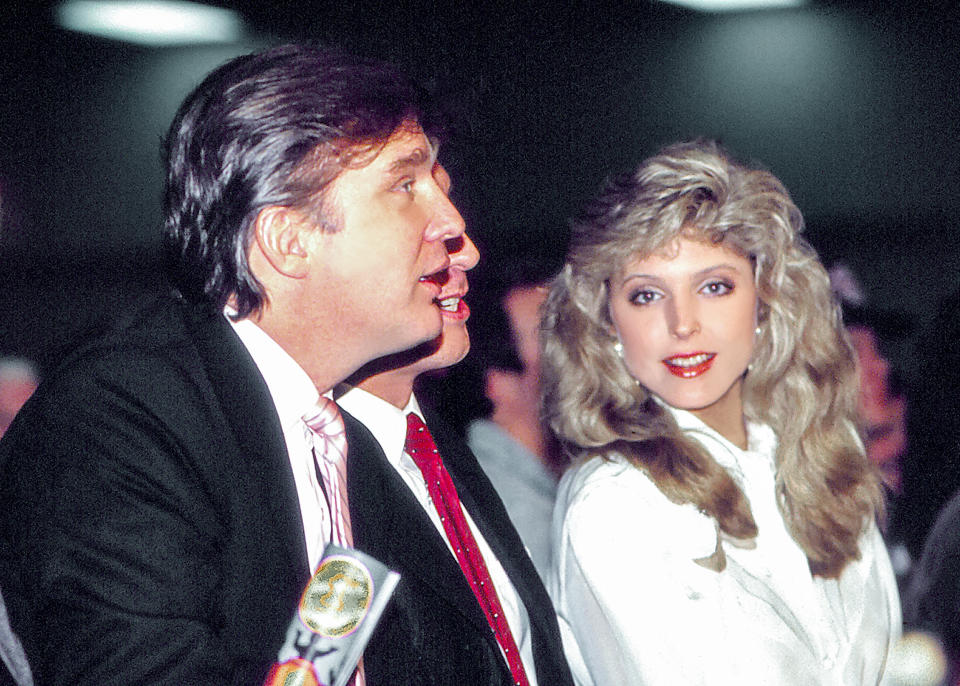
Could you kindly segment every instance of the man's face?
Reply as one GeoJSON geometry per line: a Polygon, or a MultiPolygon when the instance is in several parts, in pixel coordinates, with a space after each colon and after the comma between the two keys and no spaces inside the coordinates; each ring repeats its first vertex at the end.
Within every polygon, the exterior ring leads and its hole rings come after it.
{"type": "MultiPolygon", "coordinates": [[[[469,287],[466,272],[475,267],[479,260],[479,252],[469,237],[465,233],[444,242],[450,259],[450,265],[438,301],[441,305],[442,327],[436,352],[423,362],[424,371],[446,368],[462,360],[469,351],[470,341],[467,326],[470,311],[464,299],[469,287]]],[[[437,165],[434,176],[444,193],[449,194],[452,184],[450,177],[444,168],[437,165]]]]}
{"type": "Polygon", "coordinates": [[[317,297],[335,306],[336,326],[360,347],[355,351],[368,359],[403,350],[439,335],[443,320],[440,299],[451,261],[446,245],[464,240],[464,221],[448,197],[448,178],[435,159],[433,148],[419,127],[412,123],[398,128],[369,164],[343,170],[327,189],[325,203],[341,229],[333,232],[315,231],[311,236],[313,251],[319,256],[308,274],[317,297]]]}
{"type": "Polygon", "coordinates": [[[519,357],[525,370],[531,370],[534,376],[539,376],[540,359],[539,350],[540,315],[542,307],[547,295],[547,288],[543,286],[516,287],[503,298],[503,307],[509,317],[512,333],[519,357]]]}
{"type": "MultiPolygon", "coordinates": [[[[475,267],[479,260],[479,252],[470,238],[465,233],[444,242],[451,262],[445,275],[438,275],[438,280],[442,285],[442,290],[437,300],[441,307],[442,325],[440,335],[420,348],[429,352],[414,362],[410,369],[417,375],[423,373],[447,368],[461,361],[467,354],[470,348],[470,341],[467,325],[470,311],[464,299],[469,288],[466,272],[475,267]]],[[[452,181],[444,168],[437,166],[435,170],[435,178],[445,193],[449,193],[452,181]]]]}

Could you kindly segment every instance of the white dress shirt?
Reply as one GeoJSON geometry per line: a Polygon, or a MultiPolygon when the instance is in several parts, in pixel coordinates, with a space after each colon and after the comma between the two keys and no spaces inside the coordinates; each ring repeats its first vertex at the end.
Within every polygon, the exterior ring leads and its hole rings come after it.
{"type": "Polygon", "coordinates": [[[685,433],[699,441],[732,476],[749,501],[759,532],[752,549],[720,539],[727,567],[718,573],[693,562],[712,555],[718,547],[717,523],[690,504],[680,505],[668,500],[643,471],[618,455],[607,461],[595,457],[569,471],[562,480],[553,525],[555,558],[548,585],[558,610],[564,641],[576,680],[580,685],[779,685],[877,685],[901,626],[900,608],[893,572],[877,527],[871,522],[860,542],[861,559],[849,563],[838,580],[811,576],[804,552],[790,536],[777,506],[774,486],[776,437],[770,427],[748,424],[748,450],[739,449],[690,413],[669,408],[685,433]]]}
{"type": "MultiPolygon", "coordinates": [[[[319,480],[314,462],[312,433],[303,420],[304,415],[312,413],[320,394],[308,375],[292,357],[264,331],[248,318],[235,323],[228,318],[234,330],[250,354],[264,379],[279,417],[296,486],[311,575],[315,569],[325,546],[331,536],[330,511],[319,480]]],[[[329,392],[323,395],[331,397],[329,392]]]]}
{"type": "MultiPolygon", "coordinates": [[[[426,484],[419,469],[405,450],[407,427],[406,414],[413,412],[424,419],[414,395],[403,410],[359,388],[352,388],[337,398],[338,404],[367,427],[380,445],[387,459],[410,489],[447,545],[450,555],[457,559],[436,510],[430,499],[426,484]]],[[[529,619],[522,602],[509,578],[472,519],[466,507],[462,506],[465,517],[488,569],[520,653],[529,682],[533,686],[537,685],[529,619]]]]}

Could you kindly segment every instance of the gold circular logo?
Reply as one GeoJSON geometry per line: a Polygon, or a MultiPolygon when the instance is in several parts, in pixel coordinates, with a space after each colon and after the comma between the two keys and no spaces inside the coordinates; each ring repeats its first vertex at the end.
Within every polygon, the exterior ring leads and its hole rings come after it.
{"type": "Polygon", "coordinates": [[[311,580],[301,600],[299,611],[301,619],[310,630],[325,637],[334,638],[346,636],[355,630],[369,609],[373,594],[373,583],[369,571],[353,558],[342,556],[332,556],[323,560],[311,580]]]}

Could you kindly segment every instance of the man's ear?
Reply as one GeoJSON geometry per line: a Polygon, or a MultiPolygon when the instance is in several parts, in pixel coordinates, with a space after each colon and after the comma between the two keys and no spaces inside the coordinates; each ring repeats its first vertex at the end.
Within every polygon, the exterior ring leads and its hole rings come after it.
{"type": "Polygon", "coordinates": [[[306,275],[308,266],[308,255],[306,247],[305,232],[313,230],[312,226],[302,218],[298,212],[292,208],[280,206],[269,206],[260,210],[254,222],[254,239],[258,249],[277,272],[292,278],[301,278],[306,275]]]}

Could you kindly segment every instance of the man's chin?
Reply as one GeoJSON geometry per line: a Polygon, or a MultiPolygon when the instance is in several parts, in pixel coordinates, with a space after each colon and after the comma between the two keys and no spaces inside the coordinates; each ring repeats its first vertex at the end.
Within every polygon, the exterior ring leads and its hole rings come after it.
{"type": "Polygon", "coordinates": [[[440,344],[444,329],[446,323],[439,308],[434,305],[429,316],[425,315],[415,322],[411,321],[409,326],[402,333],[406,335],[402,338],[398,337],[394,340],[394,345],[387,355],[392,357],[398,355],[409,355],[414,358],[422,357],[435,351],[440,344]]]}
{"type": "Polygon", "coordinates": [[[417,345],[401,354],[409,354],[411,362],[430,356],[436,353],[442,346],[444,337],[442,331],[437,335],[417,345]]]}
{"type": "Polygon", "coordinates": [[[433,350],[425,361],[424,367],[431,369],[442,369],[457,364],[465,358],[470,348],[470,339],[464,321],[448,322],[440,336],[430,342],[433,346],[433,350]]]}

